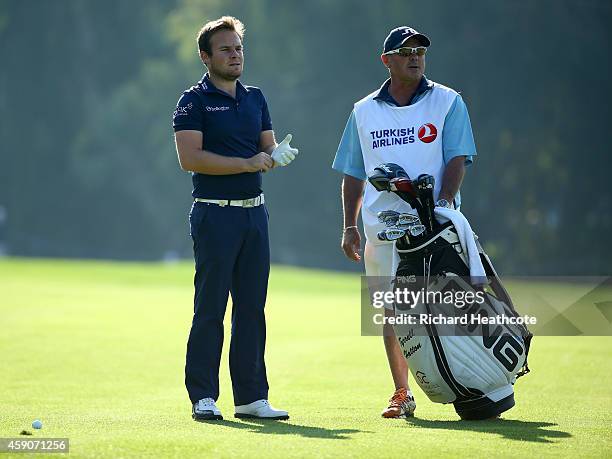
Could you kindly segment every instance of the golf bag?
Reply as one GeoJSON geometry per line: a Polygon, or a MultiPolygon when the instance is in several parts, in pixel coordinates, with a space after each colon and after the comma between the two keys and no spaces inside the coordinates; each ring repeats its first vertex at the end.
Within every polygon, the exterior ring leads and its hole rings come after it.
{"type": "MultiPolygon", "coordinates": [[[[423,200],[417,183],[411,188],[401,183],[390,188],[402,188],[403,193],[410,193],[411,200],[417,200],[417,210],[422,224],[400,225],[389,212],[379,212],[379,221],[384,221],[388,228],[387,233],[378,235],[381,240],[394,239],[399,259],[394,288],[405,288],[422,291],[478,293],[483,301],[459,305],[426,300],[407,309],[395,304],[396,313],[417,316],[424,314],[429,317],[456,317],[458,325],[439,325],[425,321],[408,324],[394,325],[394,330],[413,377],[431,401],[438,403],[452,403],[460,417],[467,420],[492,418],[512,408],[515,404],[513,385],[516,378],[529,372],[527,360],[532,335],[524,325],[517,325],[464,322],[460,324],[459,318],[507,316],[516,318],[518,315],[507,292],[479,243],[476,244],[486,275],[486,284],[473,286],[467,256],[464,252],[456,229],[452,222],[440,223],[435,219],[430,196],[423,200]]],[[[396,178],[397,169],[387,167],[385,172],[376,175],[377,186],[383,187],[381,175],[389,175],[392,182],[405,182],[406,177],[396,178]]],[[[426,183],[433,183],[433,177],[428,176],[426,183]]]]}

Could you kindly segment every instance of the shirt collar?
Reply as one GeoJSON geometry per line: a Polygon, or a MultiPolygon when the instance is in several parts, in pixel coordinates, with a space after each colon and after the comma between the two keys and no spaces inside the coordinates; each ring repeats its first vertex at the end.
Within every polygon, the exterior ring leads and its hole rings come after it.
{"type": "MultiPolygon", "coordinates": [[[[378,100],[383,101],[392,105],[400,106],[390,94],[388,89],[391,82],[389,78],[383,84],[374,98],[374,100],[378,100]]],[[[413,104],[416,98],[433,88],[433,82],[429,80],[424,76],[421,79],[417,88],[411,99],[407,105],[413,104]]]]}
{"type": "MultiPolygon", "coordinates": [[[[228,97],[232,97],[224,91],[219,89],[210,81],[210,77],[208,71],[199,82],[198,84],[204,93],[217,93],[228,97]]],[[[248,91],[242,83],[238,80],[236,82],[236,100],[240,99],[243,95],[247,93],[248,91]]]]}

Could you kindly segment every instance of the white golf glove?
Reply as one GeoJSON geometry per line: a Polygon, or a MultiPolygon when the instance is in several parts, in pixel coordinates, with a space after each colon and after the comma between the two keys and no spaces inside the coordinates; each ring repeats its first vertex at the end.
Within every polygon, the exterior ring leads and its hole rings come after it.
{"type": "Polygon", "coordinates": [[[298,153],[298,149],[292,148],[289,144],[292,139],[292,135],[288,133],[285,138],[273,151],[271,155],[272,159],[280,166],[286,166],[292,162],[295,158],[298,153]]]}

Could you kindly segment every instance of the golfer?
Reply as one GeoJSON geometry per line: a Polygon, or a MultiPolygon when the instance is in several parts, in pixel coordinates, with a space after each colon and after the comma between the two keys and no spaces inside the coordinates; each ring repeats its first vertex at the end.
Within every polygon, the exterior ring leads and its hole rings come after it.
{"type": "Polygon", "coordinates": [[[194,202],[189,217],[195,262],[195,286],[194,315],[187,345],[185,382],[192,405],[192,415],[195,420],[220,420],[222,415],[216,404],[219,394],[219,367],[224,336],[223,321],[229,292],[232,298],[232,333],[229,358],[236,417],[276,419],[288,419],[288,412],[273,408],[268,401],[268,384],[264,359],[266,328],[264,312],[270,265],[267,212],[262,191],[262,174],[278,166],[287,166],[299,152],[290,146],[291,134],[280,145],[276,142],[266,101],[260,89],[239,83],[244,63],[243,45],[244,27],[238,19],[226,16],[204,25],[197,38],[199,54],[208,71],[198,83],[183,93],[179,100],[173,119],[176,147],[181,168],[192,173],[194,202]]]}
{"type": "MultiPolygon", "coordinates": [[[[464,176],[465,168],[476,154],[472,131],[466,106],[458,92],[425,78],[425,57],[430,45],[430,39],[412,28],[404,26],[391,30],[384,42],[381,60],[391,76],[380,88],[356,103],[347,123],[332,167],[343,174],[342,191],[344,222],[342,249],[349,259],[359,262],[361,238],[356,222],[360,209],[366,238],[364,256],[366,276],[394,276],[397,267],[393,265],[393,243],[380,241],[375,236],[384,226],[377,221],[377,212],[384,210],[413,212],[411,208],[392,193],[379,193],[365,180],[375,167],[384,162],[396,163],[404,168],[412,179],[422,174],[431,174],[435,180],[434,198],[439,206],[460,208],[459,190],[464,176]]],[[[395,389],[388,406],[382,413],[382,417],[391,418],[413,415],[416,405],[408,384],[408,367],[392,327],[385,324],[383,332],[384,343],[395,389]]]]}

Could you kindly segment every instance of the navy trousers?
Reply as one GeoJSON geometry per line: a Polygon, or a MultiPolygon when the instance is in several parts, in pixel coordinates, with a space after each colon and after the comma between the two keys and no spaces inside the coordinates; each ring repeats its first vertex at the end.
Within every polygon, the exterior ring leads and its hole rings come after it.
{"type": "Polygon", "coordinates": [[[268,386],[264,356],[266,333],[264,309],[266,298],[270,264],[267,211],[264,205],[251,208],[232,207],[196,202],[192,207],[189,218],[195,258],[195,279],[194,316],[187,346],[185,374],[185,383],[192,404],[207,396],[217,401],[219,394],[219,365],[224,337],[223,322],[229,292],[232,298],[232,321],[229,359],[234,401],[235,405],[244,405],[260,399],[268,399],[268,386]]]}

